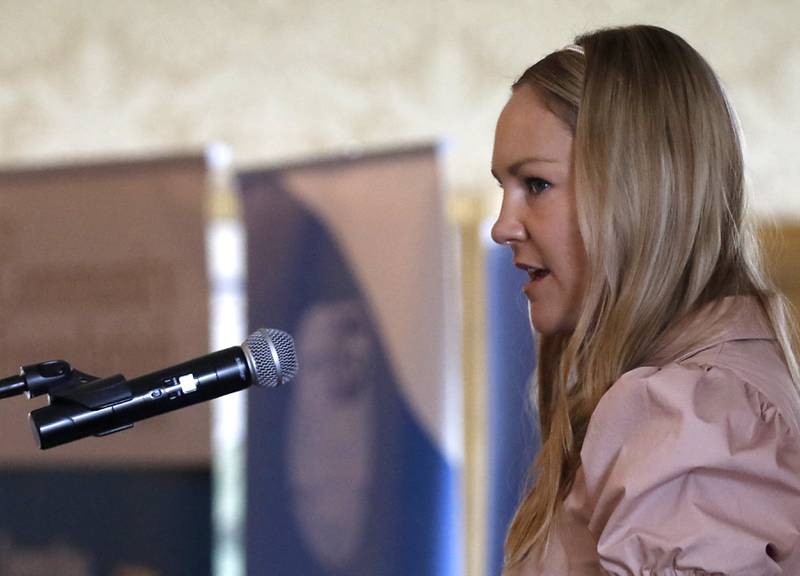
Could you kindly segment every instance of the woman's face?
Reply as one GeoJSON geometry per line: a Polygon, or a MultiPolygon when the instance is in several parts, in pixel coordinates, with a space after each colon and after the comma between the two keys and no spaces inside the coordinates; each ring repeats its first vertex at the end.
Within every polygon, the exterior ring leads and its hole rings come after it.
{"type": "Polygon", "coordinates": [[[580,313],[587,273],[586,257],[578,226],[572,170],[572,135],[566,124],[549,110],[535,89],[524,85],[515,89],[498,119],[491,171],[504,190],[501,211],[492,229],[493,241],[511,246],[515,265],[528,273],[529,279],[522,288],[530,303],[531,320],[535,329],[545,335],[573,332],[580,313]]]}

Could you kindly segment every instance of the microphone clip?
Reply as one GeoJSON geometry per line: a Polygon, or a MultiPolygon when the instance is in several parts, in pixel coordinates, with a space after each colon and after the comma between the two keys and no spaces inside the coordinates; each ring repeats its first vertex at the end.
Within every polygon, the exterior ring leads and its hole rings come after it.
{"type": "Polygon", "coordinates": [[[51,360],[40,363],[22,366],[18,374],[7,378],[0,379],[0,399],[9,397],[24,393],[30,398],[76,387],[97,380],[97,377],[75,370],[65,360],[51,360]]]}

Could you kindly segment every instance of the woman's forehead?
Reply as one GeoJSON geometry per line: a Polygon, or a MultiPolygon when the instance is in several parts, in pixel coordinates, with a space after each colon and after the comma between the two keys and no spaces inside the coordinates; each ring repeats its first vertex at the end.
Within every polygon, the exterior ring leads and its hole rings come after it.
{"type": "Polygon", "coordinates": [[[571,153],[572,135],[561,119],[551,112],[536,91],[526,86],[521,86],[515,90],[501,113],[497,124],[493,157],[493,170],[503,170],[525,158],[549,159],[558,162],[568,161],[571,153]]]}

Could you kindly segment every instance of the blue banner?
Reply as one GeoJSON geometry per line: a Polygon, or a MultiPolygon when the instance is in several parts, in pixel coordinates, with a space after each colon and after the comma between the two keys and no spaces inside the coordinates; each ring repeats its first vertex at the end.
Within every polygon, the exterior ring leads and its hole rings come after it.
{"type": "Polygon", "coordinates": [[[487,241],[486,254],[487,333],[489,389],[489,426],[488,447],[490,476],[489,480],[488,575],[499,575],[502,567],[503,544],[508,526],[522,494],[528,469],[539,447],[538,425],[532,417],[529,400],[529,385],[535,366],[535,350],[526,298],[521,288],[527,280],[527,275],[514,267],[509,249],[487,241]]]}
{"type": "Polygon", "coordinates": [[[461,464],[444,447],[447,413],[445,364],[459,359],[446,357],[442,310],[417,326],[402,307],[429,299],[436,307],[444,296],[442,256],[420,253],[423,244],[406,244],[391,231],[413,226],[406,234],[443,238],[433,149],[242,173],[239,179],[248,246],[248,316],[251,329],[263,326],[285,330],[296,338],[300,370],[296,379],[281,389],[248,393],[246,562],[248,574],[276,576],[371,575],[461,576],[462,562],[459,477],[461,464]],[[419,277],[418,261],[429,257],[442,269],[428,278],[419,277]],[[414,202],[427,202],[431,211],[420,225],[414,202]],[[411,363],[419,363],[420,378],[403,378],[411,363]],[[406,357],[396,351],[421,344],[428,348],[406,357]],[[413,207],[409,218],[395,203],[400,201],[413,207]],[[389,181],[399,190],[381,188],[389,181]],[[373,235],[371,246],[362,239],[373,235]]]}

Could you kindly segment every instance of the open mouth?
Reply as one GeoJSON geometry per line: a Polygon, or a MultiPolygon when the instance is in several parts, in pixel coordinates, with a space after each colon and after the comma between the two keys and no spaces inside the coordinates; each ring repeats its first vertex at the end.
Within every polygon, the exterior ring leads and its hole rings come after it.
{"type": "Polygon", "coordinates": [[[551,271],[549,269],[541,267],[524,265],[525,264],[517,264],[517,267],[521,269],[527,273],[531,281],[534,282],[541,280],[549,275],[551,271]]]}
{"type": "Polygon", "coordinates": [[[538,281],[546,277],[550,274],[550,270],[545,268],[529,268],[527,271],[530,278],[532,282],[538,281]]]}
{"type": "Polygon", "coordinates": [[[534,283],[540,281],[550,275],[551,270],[543,267],[532,266],[520,263],[515,263],[515,266],[520,269],[527,273],[530,279],[531,283],[534,283]]]}

